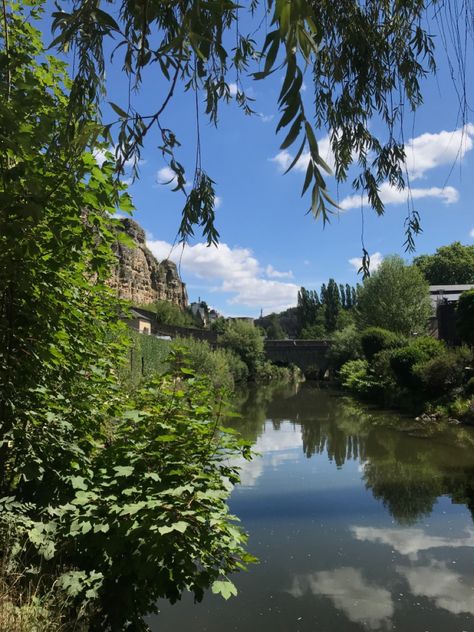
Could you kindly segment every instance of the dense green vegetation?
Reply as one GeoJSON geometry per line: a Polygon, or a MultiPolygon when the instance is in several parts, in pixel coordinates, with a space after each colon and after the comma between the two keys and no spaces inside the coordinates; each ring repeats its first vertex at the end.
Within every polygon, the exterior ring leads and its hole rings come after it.
{"type": "MultiPolygon", "coordinates": [[[[474,353],[467,347],[448,349],[443,342],[427,336],[422,336],[403,340],[389,331],[369,329],[362,332],[359,337],[363,352],[342,364],[332,361],[333,366],[336,370],[338,379],[342,386],[359,395],[383,405],[414,410],[418,412],[429,411],[450,415],[467,422],[474,421],[470,403],[471,381],[474,370],[474,353]]],[[[353,346],[353,339],[348,339],[346,357],[350,356],[353,346]]],[[[338,358],[343,353],[340,349],[338,358]]]]}
{"type": "MultiPolygon", "coordinates": [[[[350,326],[336,333],[329,357],[330,364],[342,386],[364,397],[385,405],[405,408],[417,411],[432,411],[444,415],[450,415],[467,422],[474,421],[470,398],[474,363],[473,351],[468,347],[449,349],[445,343],[426,335],[428,320],[431,313],[427,282],[417,266],[408,266],[398,256],[385,259],[377,271],[365,281],[359,292],[356,313],[357,328],[350,326]]],[[[466,343],[472,345],[474,291],[462,293],[459,303],[457,325],[461,336],[466,343]]]]}
{"type": "Polygon", "coordinates": [[[264,330],[267,338],[271,339],[294,338],[310,339],[331,338],[336,330],[340,330],[354,322],[358,288],[348,285],[337,284],[334,279],[329,279],[328,284],[323,284],[319,292],[302,287],[298,293],[297,306],[278,314],[271,314],[257,320],[256,324],[264,330]]]}
{"type": "Polygon", "coordinates": [[[171,341],[160,339],[151,335],[143,335],[132,329],[128,329],[127,334],[130,339],[130,346],[127,352],[127,359],[120,368],[120,375],[122,386],[128,389],[133,389],[146,379],[157,373],[164,373],[169,367],[167,359],[171,350],[171,341]]]}
{"type": "Polygon", "coordinates": [[[419,334],[426,331],[428,320],[431,314],[431,309],[428,291],[428,284],[421,273],[416,267],[407,265],[398,255],[384,259],[377,271],[366,279],[359,293],[357,308],[359,325],[363,327],[374,326],[381,327],[403,335],[419,334]]]}
{"type": "Polygon", "coordinates": [[[182,309],[177,305],[168,301],[156,301],[155,303],[140,305],[136,307],[141,307],[155,314],[158,322],[162,324],[183,327],[196,327],[201,326],[193,316],[190,311],[182,309]]]}
{"type": "Polygon", "coordinates": [[[474,288],[473,290],[469,290],[461,294],[457,308],[457,320],[456,325],[460,336],[463,341],[472,346],[474,346],[474,288]]]}
{"type": "MultiPolygon", "coordinates": [[[[226,405],[207,379],[196,377],[180,355],[171,360],[171,371],[142,384],[133,394],[122,387],[120,377],[130,359],[129,337],[119,317],[124,309],[106,283],[113,262],[114,212],[133,208],[124,186],[116,179],[114,158],[109,152],[101,165],[96,158],[102,130],[94,103],[83,104],[77,112],[70,102],[71,85],[64,63],[47,54],[33,22],[40,17],[40,2],[10,4],[7,18],[2,21],[3,48],[0,52],[0,350],[0,529],[1,549],[0,606],[3,614],[34,595],[47,620],[43,628],[103,630],[146,630],[142,616],[155,608],[158,597],[176,600],[185,589],[201,598],[206,587],[227,597],[236,591],[226,575],[244,567],[249,558],[242,548],[246,538],[227,511],[228,481],[238,482],[237,470],[229,465],[231,456],[248,455],[248,447],[221,426],[226,405]]],[[[151,337],[140,339],[142,357],[157,360],[151,337]]],[[[19,630],[19,618],[11,618],[12,632],[19,630]]]]}
{"type": "Polygon", "coordinates": [[[429,255],[422,255],[414,258],[413,262],[416,267],[419,268],[430,285],[455,284],[474,284],[474,245],[462,245],[459,241],[452,244],[438,248],[435,254],[429,255]]]}

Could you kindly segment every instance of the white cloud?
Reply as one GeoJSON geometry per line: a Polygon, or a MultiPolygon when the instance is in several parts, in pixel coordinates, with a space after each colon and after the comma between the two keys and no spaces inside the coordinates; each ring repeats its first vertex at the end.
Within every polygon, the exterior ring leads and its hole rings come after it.
{"type": "Polygon", "coordinates": [[[169,166],[165,166],[157,171],[156,177],[158,184],[166,185],[167,184],[171,186],[175,186],[176,180],[176,176],[173,170],[169,166]]]}
{"type": "Polygon", "coordinates": [[[267,266],[265,271],[267,276],[271,278],[293,278],[294,276],[292,271],[290,270],[286,272],[281,272],[277,270],[271,265],[267,265],[267,266]]]}
{"type": "Polygon", "coordinates": [[[269,466],[274,469],[278,468],[281,464],[291,460],[298,459],[302,446],[301,430],[288,421],[281,423],[278,433],[273,432],[273,422],[266,421],[261,434],[252,448],[257,454],[250,462],[241,457],[231,460],[231,464],[239,466],[240,470],[241,485],[245,487],[254,487],[264,472],[265,468],[269,466]]]}
{"type": "Polygon", "coordinates": [[[397,572],[404,576],[408,582],[410,589],[415,596],[422,596],[433,600],[436,606],[455,614],[468,613],[474,616],[474,585],[465,577],[447,568],[445,563],[439,562],[434,562],[427,566],[417,566],[409,568],[403,567],[398,567],[397,572]]]}
{"type": "MultiPolygon", "coordinates": [[[[456,160],[462,160],[467,152],[471,151],[474,146],[474,124],[467,124],[462,127],[450,132],[444,131],[437,133],[424,133],[417,137],[409,139],[405,146],[406,158],[406,168],[411,181],[425,177],[427,172],[440,166],[454,164],[456,160]]],[[[459,191],[452,186],[438,187],[415,188],[399,190],[385,181],[380,188],[380,196],[384,204],[404,204],[409,198],[414,199],[428,198],[441,200],[445,204],[452,204],[457,202],[459,198],[459,191]]],[[[368,205],[368,198],[357,194],[345,197],[339,205],[344,210],[359,208],[361,204],[368,205]]],[[[334,157],[330,147],[329,137],[325,136],[319,142],[320,155],[334,171],[335,170],[334,157]]],[[[286,171],[294,157],[288,150],[282,150],[270,160],[277,163],[281,171],[286,171]]],[[[305,172],[309,161],[309,152],[304,152],[294,167],[296,171],[305,172]]]]}
{"type": "Polygon", "coordinates": [[[474,238],[474,228],[470,230],[469,236],[472,238],[474,238]]]}
{"type": "MultiPolygon", "coordinates": [[[[458,201],[459,197],[459,192],[454,187],[450,186],[442,188],[438,187],[420,188],[407,188],[400,190],[385,182],[380,187],[380,198],[385,205],[406,203],[409,198],[413,199],[432,198],[439,199],[446,204],[452,204],[458,201]]],[[[361,204],[365,206],[368,205],[368,198],[364,195],[356,194],[345,197],[339,204],[342,210],[348,210],[354,208],[360,208],[361,204]]]]}
{"type": "Polygon", "coordinates": [[[417,560],[419,552],[434,548],[449,548],[474,547],[474,530],[468,528],[465,536],[459,537],[451,537],[432,536],[417,528],[397,529],[385,529],[381,528],[352,526],[350,529],[355,538],[361,541],[377,542],[388,545],[402,555],[406,555],[413,560],[417,560]]]}
{"type": "Polygon", "coordinates": [[[148,240],[148,246],[158,259],[170,258],[180,265],[183,271],[196,277],[215,283],[213,291],[224,292],[234,294],[227,302],[232,305],[239,304],[250,307],[274,311],[280,311],[296,304],[299,285],[261,278],[264,270],[249,248],[238,247],[232,248],[222,242],[216,247],[209,247],[203,243],[173,249],[172,245],[164,241],[154,240],[148,240]]]}
{"type": "MultiPolygon", "coordinates": [[[[330,140],[328,135],[318,140],[319,153],[322,158],[334,172],[335,167],[334,158],[330,145],[330,140]]],[[[294,159],[294,155],[286,150],[282,150],[272,158],[270,160],[276,163],[282,172],[286,171],[294,159]]],[[[310,155],[308,150],[307,152],[303,152],[293,169],[305,173],[307,168],[310,155]]]]}
{"type": "Polygon", "coordinates": [[[236,83],[229,83],[228,85],[230,94],[233,98],[234,97],[236,96],[238,91],[238,87],[236,83]]]}
{"type": "Polygon", "coordinates": [[[273,114],[267,115],[262,114],[264,113],[260,113],[260,118],[263,123],[267,123],[272,121],[274,117],[274,115],[273,114]]]}
{"type": "MultiPolygon", "coordinates": [[[[93,151],[93,155],[96,160],[97,164],[101,167],[106,159],[106,153],[110,152],[115,156],[116,148],[111,146],[108,150],[104,149],[96,149],[93,151]]],[[[130,168],[134,163],[134,159],[130,159],[124,162],[124,169],[130,168]]],[[[143,165],[147,161],[140,159],[138,162],[139,165],[143,165]]]]}
{"type": "Polygon", "coordinates": [[[379,630],[388,624],[394,613],[393,601],[389,591],[365,580],[362,575],[360,570],[350,567],[342,567],[331,571],[323,571],[298,575],[293,578],[293,583],[289,593],[296,598],[303,597],[308,591],[314,595],[322,595],[331,599],[336,607],[344,613],[350,621],[374,630],[379,630]]]}
{"type": "MultiPolygon", "coordinates": [[[[370,255],[370,270],[373,271],[377,270],[383,260],[383,256],[380,252],[376,252],[370,255]]],[[[362,257],[355,257],[348,260],[352,267],[358,272],[362,265],[362,257]]]]}
{"type": "Polygon", "coordinates": [[[417,137],[408,140],[405,146],[406,160],[406,164],[409,176],[412,180],[424,177],[427,171],[443,165],[449,165],[459,160],[462,160],[466,153],[473,148],[474,124],[466,124],[466,125],[453,131],[442,131],[438,133],[425,133],[417,137]]]}
{"type": "Polygon", "coordinates": [[[215,209],[219,209],[221,207],[222,203],[222,197],[216,195],[215,198],[214,203],[215,209]]]}

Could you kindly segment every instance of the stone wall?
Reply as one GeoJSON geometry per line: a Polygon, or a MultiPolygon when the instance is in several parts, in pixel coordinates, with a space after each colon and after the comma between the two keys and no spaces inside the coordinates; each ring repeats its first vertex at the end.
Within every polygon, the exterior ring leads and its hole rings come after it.
{"type": "Polygon", "coordinates": [[[117,240],[114,250],[117,257],[117,265],[110,280],[110,285],[117,289],[119,297],[129,300],[134,304],[149,304],[161,300],[172,302],[184,308],[189,304],[185,285],[180,278],[175,264],[169,260],[158,261],[146,245],[145,231],[133,220],[127,218],[121,220],[121,228],[134,242],[136,246],[132,248],[117,240]]]}

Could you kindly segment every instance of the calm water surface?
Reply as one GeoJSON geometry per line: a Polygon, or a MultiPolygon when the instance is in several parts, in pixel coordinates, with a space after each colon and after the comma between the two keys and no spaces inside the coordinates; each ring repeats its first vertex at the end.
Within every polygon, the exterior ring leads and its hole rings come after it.
{"type": "Polygon", "coordinates": [[[176,605],[161,604],[161,613],[149,621],[153,632],[225,632],[229,631],[264,632],[355,632],[361,630],[415,632],[474,632],[474,430],[460,427],[424,428],[400,416],[372,411],[337,393],[306,384],[301,389],[261,389],[242,395],[240,429],[261,455],[243,466],[242,485],[232,492],[231,507],[250,535],[248,547],[261,561],[248,572],[233,576],[240,595],[226,602],[209,594],[196,606],[189,595],[176,605]]]}

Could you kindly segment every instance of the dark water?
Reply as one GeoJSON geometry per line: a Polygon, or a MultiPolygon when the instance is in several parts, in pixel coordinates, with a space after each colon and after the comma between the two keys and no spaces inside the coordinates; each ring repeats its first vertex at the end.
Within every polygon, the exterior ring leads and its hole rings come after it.
{"type": "Polygon", "coordinates": [[[241,408],[244,416],[239,425],[244,435],[253,441],[261,456],[244,466],[241,486],[232,492],[231,510],[239,516],[250,535],[249,550],[260,558],[260,564],[234,577],[240,596],[226,601],[208,594],[201,604],[194,605],[189,595],[173,607],[163,602],[160,615],[149,621],[154,632],[208,631],[315,632],[397,631],[404,632],[474,632],[474,430],[460,427],[424,428],[400,416],[371,411],[336,393],[307,385],[298,390],[259,390],[242,397],[241,408]]]}

